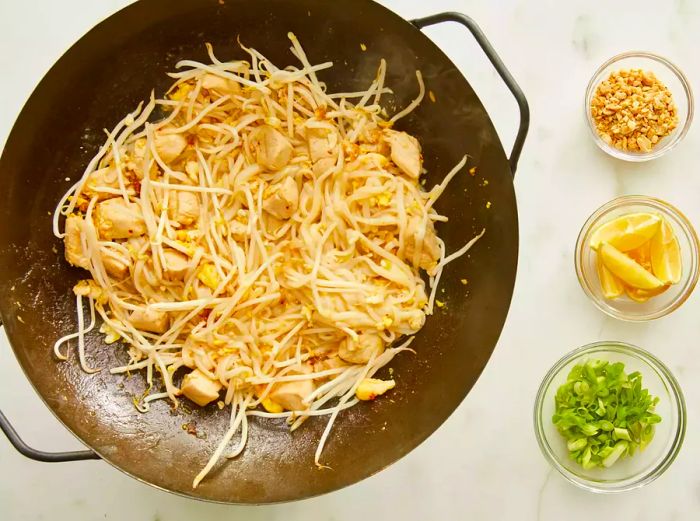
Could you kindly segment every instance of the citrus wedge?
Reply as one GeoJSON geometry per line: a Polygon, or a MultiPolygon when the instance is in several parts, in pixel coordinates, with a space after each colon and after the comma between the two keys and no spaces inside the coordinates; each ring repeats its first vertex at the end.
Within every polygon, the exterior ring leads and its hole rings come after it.
{"type": "Polygon", "coordinates": [[[664,285],[660,280],[634,260],[604,241],[599,248],[599,253],[603,264],[611,273],[619,278],[626,284],[634,288],[650,290],[658,289],[664,285]]]}
{"type": "Polygon", "coordinates": [[[629,286],[625,286],[624,290],[629,298],[637,302],[643,303],[647,301],[651,298],[656,296],[666,291],[669,287],[669,285],[665,285],[655,290],[648,290],[633,288],[629,286]]]}
{"type": "Polygon", "coordinates": [[[595,230],[590,241],[590,245],[593,249],[597,250],[603,242],[607,242],[620,251],[624,252],[638,248],[651,239],[656,233],[660,226],[661,220],[659,216],[647,213],[634,213],[621,216],[602,225],[595,230]]]}
{"type": "Polygon", "coordinates": [[[677,239],[670,225],[664,220],[658,231],[652,238],[650,242],[650,253],[652,269],[655,276],[664,283],[669,284],[674,284],[680,281],[682,273],[682,263],[679,244],[677,239]]]}
{"type": "Polygon", "coordinates": [[[597,263],[597,271],[603,294],[606,299],[615,299],[624,293],[625,289],[624,284],[606,268],[599,256],[597,263]]]}
{"type": "Polygon", "coordinates": [[[649,272],[653,273],[651,258],[651,241],[648,241],[638,248],[631,250],[625,252],[625,254],[634,260],[649,272]]]}

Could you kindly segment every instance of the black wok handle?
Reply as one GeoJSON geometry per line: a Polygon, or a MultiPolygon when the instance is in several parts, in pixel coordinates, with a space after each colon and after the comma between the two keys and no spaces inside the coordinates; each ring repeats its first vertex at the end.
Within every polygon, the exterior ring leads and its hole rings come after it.
{"type": "Polygon", "coordinates": [[[25,443],[20,437],[5,415],[0,410],[0,429],[6,435],[10,442],[18,452],[30,459],[43,462],[60,462],[75,461],[95,459],[101,459],[96,453],[90,450],[63,452],[48,452],[34,449],[25,443]]]}
{"type": "MultiPolygon", "coordinates": [[[[26,457],[36,461],[47,462],[60,462],[75,461],[95,459],[101,459],[96,453],[90,450],[63,452],[49,452],[37,450],[29,446],[19,435],[3,412],[0,409],[0,429],[5,435],[16,450],[26,457]]],[[[0,326],[2,326],[2,321],[0,318],[0,326]]]]}
{"type": "Polygon", "coordinates": [[[410,22],[419,29],[432,25],[449,21],[456,22],[466,27],[472,34],[516,100],[520,113],[520,124],[509,159],[510,166],[513,176],[516,171],[518,161],[528,132],[530,119],[529,106],[524,94],[510,73],[485,35],[473,19],[463,14],[455,12],[444,12],[413,20],[410,22]]]}

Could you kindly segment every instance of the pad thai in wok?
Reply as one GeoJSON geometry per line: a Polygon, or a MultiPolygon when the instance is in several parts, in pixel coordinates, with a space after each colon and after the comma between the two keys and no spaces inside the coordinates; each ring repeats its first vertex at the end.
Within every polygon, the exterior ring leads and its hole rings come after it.
{"type": "Polygon", "coordinates": [[[372,377],[398,353],[406,349],[433,310],[440,275],[446,263],[466,253],[479,236],[448,256],[434,223],[447,220],[432,207],[449,182],[466,165],[466,157],[429,192],[421,186],[422,158],[418,140],[391,127],[420,103],[425,91],[420,72],[416,72],[419,94],[407,107],[389,117],[379,101],[391,90],[384,85],[386,65],[382,59],[375,79],[366,91],[330,93],[315,74],[332,66],[330,62],[312,65],[294,35],[290,33],[291,51],[301,64],[280,69],[257,51],[241,46],[250,60],[221,62],[207,44],[211,64],[185,60],[177,64],[176,80],[163,99],[152,98],[117,124],[82,176],[61,199],[54,215],[54,234],[64,241],[67,262],[89,271],[91,277],[75,285],[79,330],[56,341],[55,356],[66,359],[64,344],[75,341],[82,369],[89,372],[101,370],[88,364],[84,336],[94,328],[99,314],[106,343],[121,341],[128,349],[128,364],[108,369],[114,374],[143,370],[151,392],[134,403],[144,413],[152,400],[169,399],[175,407],[183,396],[200,406],[215,403],[230,410],[230,427],[193,484],[195,488],[222,456],[234,457],[245,449],[250,415],[286,419],[293,431],[312,415],[330,418],[314,455],[317,465],[335,419],[341,411],[389,391],[395,382],[372,377]],[[154,122],[155,111],[162,111],[166,117],[154,122]]]}

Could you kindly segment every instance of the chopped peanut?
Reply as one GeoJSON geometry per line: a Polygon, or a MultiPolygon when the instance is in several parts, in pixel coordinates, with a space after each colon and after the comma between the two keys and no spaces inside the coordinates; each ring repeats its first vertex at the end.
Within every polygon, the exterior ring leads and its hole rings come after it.
{"type": "Polygon", "coordinates": [[[620,150],[636,152],[649,152],[664,137],[669,135],[678,125],[677,110],[670,91],[652,72],[635,69],[614,72],[598,86],[592,100],[590,109],[597,132],[606,143],[620,150]]]}

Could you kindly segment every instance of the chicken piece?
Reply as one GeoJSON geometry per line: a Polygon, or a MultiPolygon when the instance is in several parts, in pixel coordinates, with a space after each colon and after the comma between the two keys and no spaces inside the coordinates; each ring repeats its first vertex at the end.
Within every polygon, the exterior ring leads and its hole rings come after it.
{"type": "Polygon", "coordinates": [[[155,148],[158,155],[163,162],[169,163],[178,158],[185,149],[187,145],[187,140],[182,134],[156,134],[154,138],[155,140],[155,148]]]}
{"type": "Polygon", "coordinates": [[[338,356],[346,362],[354,364],[364,364],[368,362],[373,355],[378,357],[384,350],[384,342],[379,335],[370,333],[360,333],[356,342],[350,338],[345,339],[340,343],[338,356]]]}
{"type": "Polygon", "coordinates": [[[275,193],[266,200],[263,204],[264,209],[275,217],[283,220],[291,217],[298,208],[299,198],[299,194],[296,182],[292,177],[286,177],[275,193]]]}
{"type": "MultiPolygon", "coordinates": [[[[421,251],[418,260],[418,266],[426,270],[432,269],[438,261],[440,257],[440,251],[437,236],[432,221],[428,220],[425,228],[421,251]]],[[[416,245],[416,238],[423,225],[423,221],[421,217],[415,216],[410,216],[407,222],[404,254],[406,259],[409,263],[413,263],[416,245]]]]}
{"type": "Polygon", "coordinates": [[[140,309],[131,312],[129,319],[134,327],[141,330],[161,334],[167,331],[169,324],[169,318],[167,312],[161,312],[148,309],[140,309]]]}
{"type": "Polygon", "coordinates": [[[184,254],[173,249],[163,249],[163,254],[165,261],[165,266],[163,266],[164,277],[169,280],[182,280],[184,277],[190,266],[189,258],[184,254]]]}
{"type": "MultiPolygon", "coordinates": [[[[88,175],[82,191],[88,198],[97,197],[99,201],[115,197],[115,194],[105,192],[95,191],[96,188],[105,188],[120,189],[118,173],[117,169],[113,167],[106,167],[97,170],[88,175]]],[[[136,193],[131,186],[127,191],[132,195],[136,193]]],[[[129,181],[124,179],[125,186],[129,185],[129,181]]]]}
{"type": "Polygon", "coordinates": [[[306,380],[285,382],[275,385],[270,392],[269,397],[273,402],[281,406],[286,410],[293,411],[298,411],[307,409],[308,405],[303,403],[303,399],[315,390],[315,383],[310,379],[306,380]]]}
{"type": "Polygon", "coordinates": [[[240,87],[239,83],[233,80],[216,75],[207,73],[202,77],[202,88],[212,91],[214,91],[222,95],[227,95],[238,94],[240,91],[240,87]]]}
{"type": "Polygon", "coordinates": [[[121,197],[117,197],[98,203],[94,208],[95,222],[100,238],[108,240],[119,239],[125,239],[142,235],[147,231],[140,206],[135,203],[127,202],[121,197]]]}
{"type": "Polygon", "coordinates": [[[306,130],[309,152],[312,162],[316,162],[325,159],[332,159],[334,163],[338,153],[338,137],[336,133],[327,128],[308,127],[306,130]]]}
{"type": "Polygon", "coordinates": [[[128,259],[125,259],[123,255],[114,250],[104,250],[102,254],[102,259],[106,272],[113,277],[120,280],[126,277],[129,272],[129,263],[128,259]]]}
{"type": "Polygon", "coordinates": [[[228,223],[229,225],[229,233],[235,240],[240,242],[244,241],[248,234],[248,228],[246,224],[244,224],[237,220],[233,220],[228,223]]]}
{"type": "Polygon", "coordinates": [[[205,406],[219,397],[219,393],[222,387],[221,383],[211,379],[199,370],[196,369],[184,376],[181,387],[182,394],[198,405],[205,406]]]}
{"type": "MultiPolygon", "coordinates": [[[[308,409],[308,405],[303,403],[303,399],[315,390],[315,385],[312,379],[304,380],[284,382],[274,385],[268,394],[269,399],[283,407],[285,410],[296,411],[308,409]]],[[[304,365],[287,374],[308,374],[312,372],[311,367],[304,365]]]]}
{"type": "Polygon", "coordinates": [[[412,136],[406,133],[387,129],[384,132],[384,139],[389,143],[391,150],[391,159],[399,168],[403,172],[411,178],[418,178],[421,172],[422,166],[419,141],[412,136]]]}
{"type": "Polygon", "coordinates": [[[358,399],[366,401],[369,400],[373,400],[378,396],[383,394],[389,390],[395,388],[395,381],[393,380],[384,381],[379,379],[369,378],[364,378],[357,387],[355,394],[358,399]]]}
{"type": "Polygon", "coordinates": [[[83,252],[81,240],[81,233],[84,222],[82,217],[74,214],[67,217],[65,225],[64,250],[65,257],[68,262],[74,266],[89,270],[90,263],[89,259],[83,252]]]}
{"type": "Polygon", "coordinates": [[[329,158],[323,158],[313,164],[312,171],[316,178],[320,176],[325,173],[336,165],[335,159],[329,158]]]}
{"type": "Polygon", "coordinates": [[[183,225],[188,226],[192,224],[199,218],[200,212],[200,205],[198,197],[195,193],[187,191],[178,191],[175,197],[170,199],[169,215],[170,219],[174,220],[183,225]]]}
{"type": "Polygon", "coordinates": [[[270,213],[265,216],[265,226],[267,233],[272,234],[276,233],[280,228],[284,225],[285,221],[279,219],[270,213]]]}
{"type": "Polygon", "coordinates": [[[269,170],[279,170],[288,164],[291,158],[293,150],[292,146],[288,139],[281,133],[268,125],[263,125],[257,129],[251,141],[251,145],[256,157],[257,163],[269,170]]]}

